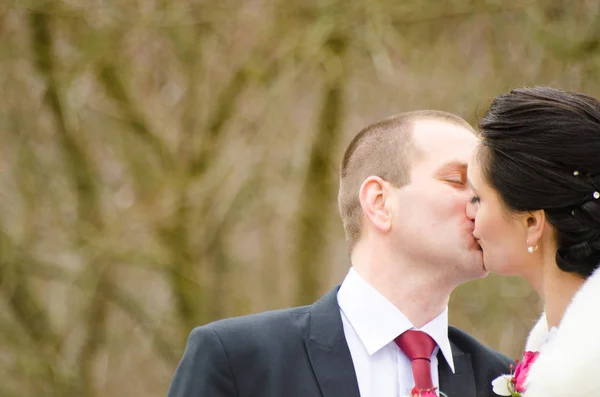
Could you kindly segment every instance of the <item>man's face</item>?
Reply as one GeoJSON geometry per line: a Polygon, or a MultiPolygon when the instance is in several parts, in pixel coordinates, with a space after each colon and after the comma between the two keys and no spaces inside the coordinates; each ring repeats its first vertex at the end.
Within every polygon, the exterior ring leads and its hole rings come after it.
{"type": "Polygon", "coordinates": [[[415,123],[413,133],[413,142],[417,155],[412,165],[410,183],[400,188],[393,188],[391,197],[394,213],[391,235],[400,254],[414,261],[416,265],[429,267],[437,274],[461,281],[486,276],[483,266],[481,250],[472,235],[474,224],[466,215],[467,202],[472,197],[472,193],[466,182],[467,164],[477,143],[477,139],[470,130],[450,122],[439,120],[420,120],[415,123]]]}

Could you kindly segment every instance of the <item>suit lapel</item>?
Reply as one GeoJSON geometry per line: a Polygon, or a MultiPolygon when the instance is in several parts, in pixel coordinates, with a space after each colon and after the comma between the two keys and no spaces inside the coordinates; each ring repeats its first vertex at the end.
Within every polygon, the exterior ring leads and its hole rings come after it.
{"type": "Polygon", "coordinates": [[[455,373],[452,372],[442,353],[438,353],[438,367],[440,387],[440,391],[444,393],[449,397],[476,397],[477,395],[475,378],[470,354],[462,352],[451,340],[455,373]]]}
{"type": "Polygon", "coordinates": [[[313,305],[310,310],[310,324],[305,340],[305,344],[310,361],[321,390],[322,397],[360,397],[356,375],[350,352],[345,338],[339,306],[337,300],[337,293],[338,287],[331,291],[313,305]]]}

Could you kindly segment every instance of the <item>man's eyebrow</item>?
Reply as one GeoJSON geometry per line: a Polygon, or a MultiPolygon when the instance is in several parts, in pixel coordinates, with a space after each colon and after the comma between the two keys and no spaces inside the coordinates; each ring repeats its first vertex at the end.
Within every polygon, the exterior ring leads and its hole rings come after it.
{"type": "Polygon", "coordinates": [[[462,171],[466,171],[467,167],[467,164],[462,161],[457,160],[453,160],[453,161],[448,162],[441,166],[439,170],[441,171],[452,170],[454,169],[462,171]]]}

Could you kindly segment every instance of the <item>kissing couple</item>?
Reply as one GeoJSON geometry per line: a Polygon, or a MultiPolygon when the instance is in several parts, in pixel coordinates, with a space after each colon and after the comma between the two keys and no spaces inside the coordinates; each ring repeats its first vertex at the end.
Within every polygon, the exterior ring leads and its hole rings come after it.
{"type": "Polygon", "coordinates": [[[440,111],[427,110],[402,113],[365,127],[349,144],[341,162],[338,203],[349,252],[349,270],[343,282],[312,305],[221,320],[193,330],[168,392],[168,397],[401,397],[405,396],[492,397],[503,395],[530,397],[597,396],[600,319],[596,309],[600,306],[600,140],[600,102],[591,96],[544,87],[514,89],[495,98],[475,129],[458,116],[440,111]],[[448,325],[448,303],[451,292],[462,283],[486,276],[488,272],[523,277],[542,297],[545,309],[530,333],[523,354],[517,362],[481,344],[464,331],[448,325]]]}

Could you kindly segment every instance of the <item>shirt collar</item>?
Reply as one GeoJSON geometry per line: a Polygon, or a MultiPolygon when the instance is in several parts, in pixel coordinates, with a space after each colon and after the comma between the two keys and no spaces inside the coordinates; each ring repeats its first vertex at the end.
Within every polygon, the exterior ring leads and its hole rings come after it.
{"type": "Polygon", "coordinates": [[[434,339],[453,373],[455,373],[452,352],[450,342],[448,336],[448,307],[444,307],[446,308],[436,317],[420,329],[421,331],[425,332],[434,339]]]}
{"type": "MultiPolygon", "coordinates": [[[[375,353],[394,340],[397,336],[410,329],[416,329],[406,316],[378,291],[364,280],[352,267],[338,291],[338,301],[340,308],[366,349],[370,357],[375,353]]],[[[448,311],[447,307],[439,315],[420,329],[434,339],[453,373],[454,367],[451,348],[448,336],[448,311]]]]}

